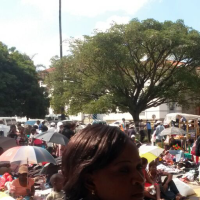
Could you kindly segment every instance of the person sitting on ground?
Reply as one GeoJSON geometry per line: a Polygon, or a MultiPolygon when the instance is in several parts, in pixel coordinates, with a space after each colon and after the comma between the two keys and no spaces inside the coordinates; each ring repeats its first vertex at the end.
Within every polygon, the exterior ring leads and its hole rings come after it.
{"type": "Polygon", "coordinates": [[[149,176],[153,182],[154,182],[160,185],[161,189],[161,197],[167,200],[171,200],[174,199],[179,200],[184,198],[179,192],[175,184],[172,179],[172,174],[170,174],[161,170],[157,170],[157,160],[153,161],[149,164],[149,176]],[[166,176],[166,177],[163,183],[161,179],[161,178],[162,176],[166,176]]]}
{"type": "Polygon", "coordinates": [[[160,189],[159,185],[153,182],[150,178],[146,170],[148,162],[149,161],[145,158],[143,157],[141,158],[143,169],[143,174],[145,178],[146,182],[145,180],[145,185],[144,196],[148,198],[153,199],[160,200],[160,189]],[[155,190],[156,190],[156,194],[154,195],[150,194],[150,191],[152,186],[154,186],[155,190]]]}
{"type": "Polygon", "coordinates": [[[53,188],[53,191],[47,196],[46,200],[53,200],[64,199],[65,195],[62,189],[63,189],[64,178],[63,175],[56,173],[58,174],[54,174],[51,178],[50,181],[53,188]]]}
{"type": "Polygon", "coordinates": [[[10,192],[11,194],[14,198],[19,197],[23,197],[30,196],[28,197],[34,196],[35,191],[34,188],[34,181],[33,179],[28,177],[28,167],[24,165],[21,165],[18,170],[19,178],[18,178],[11,183],[11,188],[12,188],[10,192]]]}
{"type": "Polygon", "coordinates": [[[79,132],[71,138],[64,151],[62,159],[62,171],[65,178],[64,185],[64,189],[67,199],[73,200],[77,200],[81,199],[86,200],[129,200],[127,199],[143,200],[144,194],[144,179],[142,171],[141,160],[139,156],[138,150],[133,141],[117,127],[95,124],[87,127],[79,132]]]}
{"type": "Polygon", "coordinates": [[[162,154],[161,155],[162,158],[166,163],[171,164],[173,161],[173,155],[169,153],[170,146],[165,144],[164,146],[164,150],[162,154]]]}
{"type": "Polygon", "coordinates": [[[142,144],[139,140],[135,138],[135,135],[133,135],[132,134],[131,139],[135,144],[138,149],[139,149],[139,148],[142,144]]]}

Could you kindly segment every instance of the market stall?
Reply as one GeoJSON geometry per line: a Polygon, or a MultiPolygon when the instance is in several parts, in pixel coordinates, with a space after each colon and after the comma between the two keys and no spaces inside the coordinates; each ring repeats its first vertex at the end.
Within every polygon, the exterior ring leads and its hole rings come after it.
{"type": "Polygon", "coordinates": [[[167,114],[164,120],[164,124],[171,126],[173,125],[179,128],[183,129],[187,132],[187,136],[188,140],[190,138],[196,139],[199,134],[199,124],[200,116],[198,115],[194,115],[182,113],[169,113],[171,114],[167,114]]]}

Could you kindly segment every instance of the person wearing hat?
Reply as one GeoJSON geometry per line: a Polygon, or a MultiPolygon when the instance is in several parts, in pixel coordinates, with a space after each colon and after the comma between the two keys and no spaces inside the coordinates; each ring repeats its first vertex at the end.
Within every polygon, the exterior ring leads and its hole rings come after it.
{"type": "Polygon", "coordinates": [[[63,123],[62,122],[58,122],[57,125],[57,132],[60,133],[62,132],[63,128],[63,123]]]}
{"type": "Polygon", "coordinates": [[[155,132],[156,139],[156,143],[158,143],[162,142],[163,136],[160,136],[161,132],[166,128],[162,125],[162,121],[158,121],[156,122],[157,126],[155,132]]]}
{"type": "Polygon", "coordinates": [[[14,198],[19,197],[34,196],[35,191],[34,188],[34,181],[33,179],[28,177],[28,167],[24,165],[22,165],[19,167],[18,174],[19,174],[17,179],[12,182],[11,187],[12,188],[13,188],[10,192],[12,196],[16,197],[14,198]]]}
{"type": "Polygon", "coordinates": [[[51,132],[53,132],[51,131],[56,132],[56,123],[55,122],[51,122],[50,125],[49,131],[51,132]]]}

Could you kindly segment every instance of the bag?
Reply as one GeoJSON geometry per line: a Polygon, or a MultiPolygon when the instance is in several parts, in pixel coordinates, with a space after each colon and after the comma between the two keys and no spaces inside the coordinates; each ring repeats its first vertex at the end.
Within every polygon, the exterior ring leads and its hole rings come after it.
{"type": "Polygon", "coordinates": [[[178,190],[181,195],[187,197],[187,196],[195,194],[195,192],[190,186],[185,183],[181,181],[177,178],[173,179],[173,180],[178,190]]]}

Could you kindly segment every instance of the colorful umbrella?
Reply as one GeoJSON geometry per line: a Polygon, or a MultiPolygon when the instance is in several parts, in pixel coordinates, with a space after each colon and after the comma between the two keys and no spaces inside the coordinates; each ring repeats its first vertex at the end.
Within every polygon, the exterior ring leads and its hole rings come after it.
{"type": "Polygon", "coordinates": [[[65,136],[59,133],[55,132],[51,130],[50,130],[46,132],[44,132],[36,136],[35,139],[39,139],[44,141],[53,143],[57,144],[66,145],[69,141],[69,139],[65,136]]]}
{"type": "Polygon", "coordinates": [[[12,138],[6,137],[0,137],[0,147],[2,147],[4,151],[5,151],[13,147],[17,146],[16,140],[12,138]]]}
{"type": "Polygon", "coordinates": [[[157,158],[157,157],[165,150],[161,148],[156,146],[150,146],[142,145],[139,149],[139,153],[140,157],[145,157],[148,161],[149,163],[157,158]]]}
{"type": "Polygon", "coordinates": [[[43,162],[47,162],[51,163],[56,164],[56,162],[52,155],[45,149],[44,149],[40,147],[30,146],[17,146],[19,147],[14,147],[4,152],[0,157],[0,161],[9,161],[10,163],[15,162],[19,162],[19,164],[25,164],[29,163],[31,164],[35,164],[43,162]]]}

